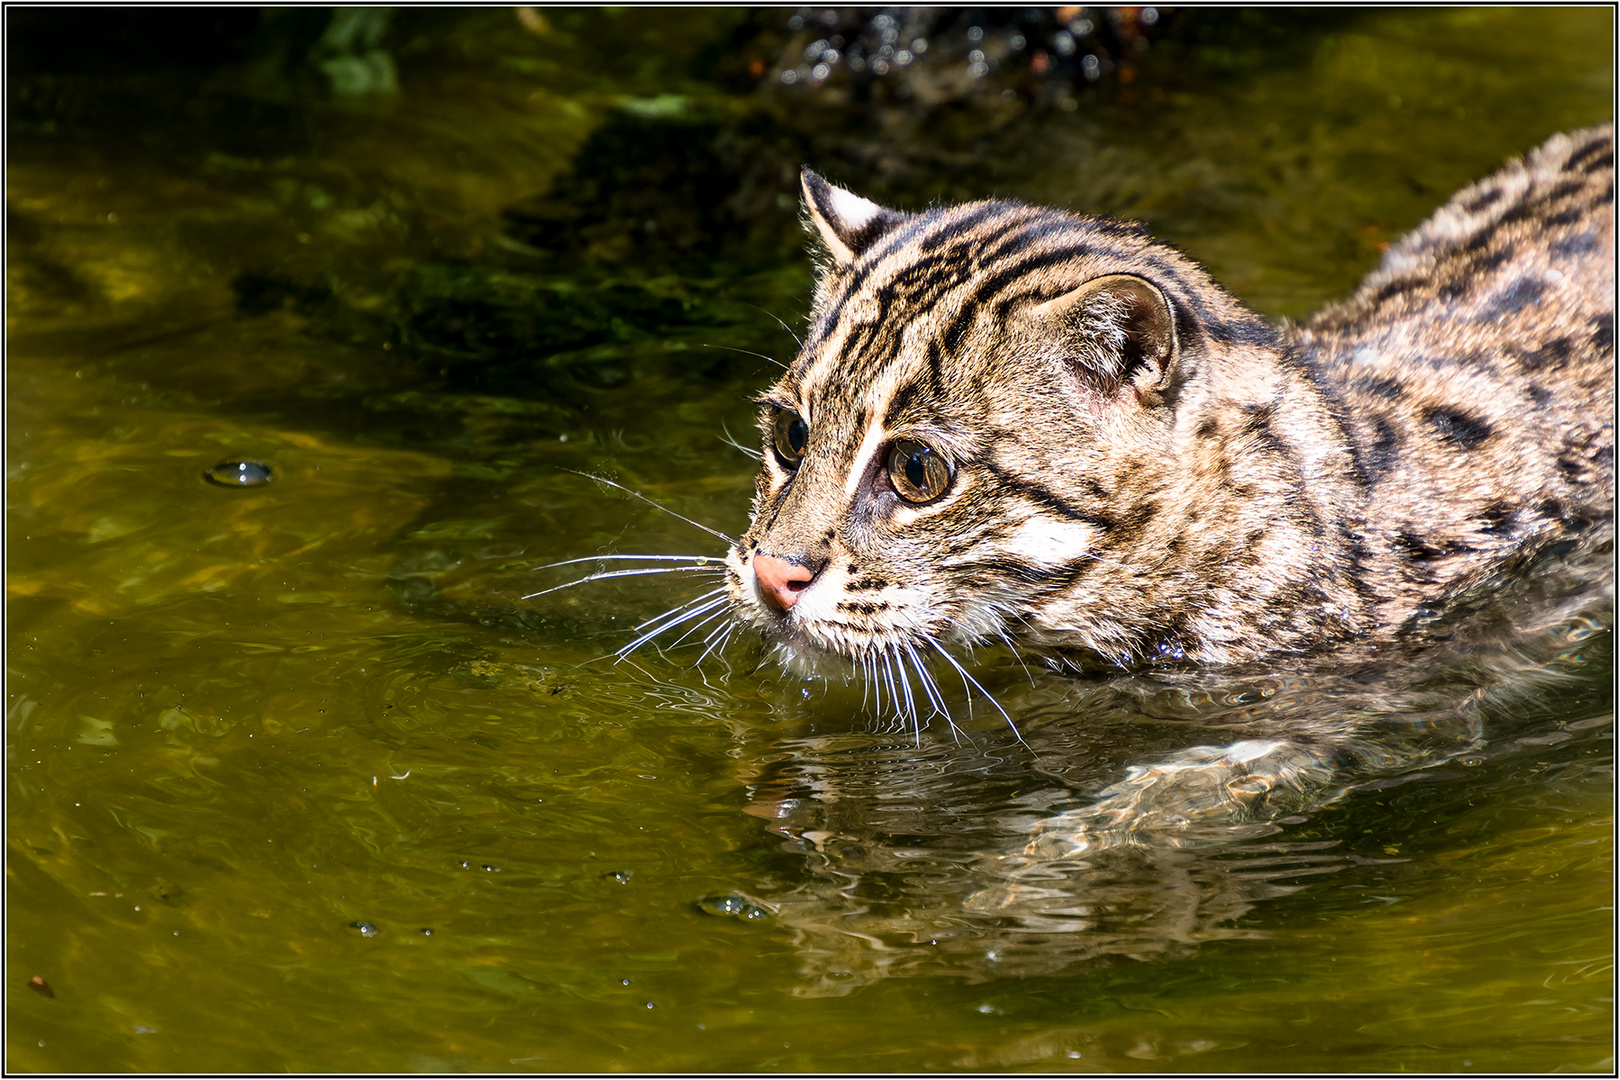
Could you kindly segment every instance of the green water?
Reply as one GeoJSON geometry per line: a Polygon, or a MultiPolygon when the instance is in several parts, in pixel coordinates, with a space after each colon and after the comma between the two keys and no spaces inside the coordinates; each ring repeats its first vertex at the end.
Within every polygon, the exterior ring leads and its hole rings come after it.
{"type": "Polygon", "coordinates": [[[1128,93],[1104,80],[1063,111],[980,101],[852,131],[798,99],[713,78],[744,23],[739,12],[555,12],[537,33],[505,11],[401,17],[389,30],[397,93],[333,95],[242,61],[13,70],[8,178],[7,1065],[16,1071],[1605,1070],[1612,1069],[1612,652],[1607,632],[1570,634],[1550,661],[1562,680],[1484,712],[1483,739],[1246,835],[1104,858],[1060,881],[1062,919],[985,907],[986,883],[1036,819],[1082,802],[1133,764],[1196,741],[1180,713],[988,658],[982,676],[1021,727],[1021,744],[988,709],[921,735],[862,710],[860,691],[783,678],[738,642],[695,669],[690,648],[604,663],[632,626],[698,591],[651,577],[519,598],[564,578],[533,566],[604,551],[714,553],[712,537],[564,470],[600,471],[726,533],[744,527],[754,464],[720,438],[753,442],[750,397],[776,369],[741,349],[787,358],[808,297],[808,267],[771,170],[805,161],[904,206],[991,192],[1146,219],[1263,312],[1298,319],[1344,291],[1449,192],[1557,131],[1607,118],[1612,94],[1610,10],[1372,12],[1281,35],[1156,41],[1128,93]],[[720,245],[681,244],[704,186],[660,184],[654,138],[666,121],[716,135],[727,168],[761,167],[720,245]],[[647,174],[572,203],[613,211],[559,236],[545,193],[585,189],[589,154],[648,159],[647,174]],[[274,482],[237,491],[203,483],[201,470],[226,459],[269,463],[274,482]],[[630,240],[614,214],[662,223],[630,240]]]}

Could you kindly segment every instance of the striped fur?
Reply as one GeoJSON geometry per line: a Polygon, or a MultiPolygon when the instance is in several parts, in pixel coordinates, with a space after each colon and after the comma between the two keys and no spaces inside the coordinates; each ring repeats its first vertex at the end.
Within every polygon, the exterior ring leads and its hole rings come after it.
{"type": "Polygon", "coordinates": [[[1504,568],[1554,544],[1612,545],[1613,293],[1612,129],[1566,134],[1459,195],[1401,243],[1355,295],[1302,329],[1271,326],[1220,288],[1198,264],[1131,224],[995,199],[907,214],[879,207],[805,172],[806,217],[823,247],[809,333],[794,364],[760,399],[765,440],[750,529],[727,555],[727,584],[735,612],[803,670],[833,656],[868,668],[883,657],[1003,640],[1124,667],[1171,660],[1221,664],[1396,637],[1504,568]],[[925,446],[954,469],[948,488],[932,502],[909,502],[888,462],[895,444],[925,446]],[[782,412],[802,417],[809,435],[799,462],[776,449],[782,412]],[[765,566],[794,568],[792,601],[772,600],[765,566]]]}

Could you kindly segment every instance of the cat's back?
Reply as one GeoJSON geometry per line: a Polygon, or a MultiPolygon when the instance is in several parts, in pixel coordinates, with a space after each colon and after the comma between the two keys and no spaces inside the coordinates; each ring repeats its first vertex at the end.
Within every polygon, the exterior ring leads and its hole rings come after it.
{"type": "Polygon", "coordinates": [[[1294,340],[1339,400],[1368,491],[1363,531],[1367,549],[1390,590],[1462,580],[1517,548],[1600,524],[1612,530],[1615,276],[1612,124],[1556,136],[1535,151],[1461,192],[1397,245],[1352,297],[1321,312],[1294,340]]]}

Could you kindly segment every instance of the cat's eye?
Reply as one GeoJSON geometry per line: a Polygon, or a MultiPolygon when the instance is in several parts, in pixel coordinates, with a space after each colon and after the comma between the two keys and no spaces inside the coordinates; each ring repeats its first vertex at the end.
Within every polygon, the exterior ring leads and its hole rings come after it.
{"type": "Polygon", "coordinates": [[[940,497],[952,479],[952,470],[946,459],[924,444],[910,440],[897,440],[890,448],[888,463],[889,475],[895,489],[902,498],[915,503],[925,503],[940,497]]]}
{"type": "Polygon", "coordinates": [[[808,427],[802,418],[796,413],[789,410],[781,410],[777,415],[774,424],[773,436],[775,448],[784,461],[790,466],[795,465],[803,458],[808,440],[808,427]]]}

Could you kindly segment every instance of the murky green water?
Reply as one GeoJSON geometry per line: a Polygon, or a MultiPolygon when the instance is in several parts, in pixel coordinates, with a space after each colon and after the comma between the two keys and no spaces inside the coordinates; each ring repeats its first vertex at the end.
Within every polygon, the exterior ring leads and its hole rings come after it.
{"type": "MultiPolygon", "coordinates": [[[[385,40],[398,93],[333,97],[252,56],[201,75],[181,63],[13,69],[8,187],[8,1065],[15,1070],[1605,1070],[1612,1067],[1612,651],[1607,629],[1572,628],[1537,654],[1558,680],[1457,718],[1472,685],[1459,665],[1429,681],[1391,768],[1280,820],[1008,875],[1036,820],[1084,804],[1131,766],[1253,723],[1259,697],[1080,684],[988,657],[981,676],[1020,725],[1022,744],[987,709],[914,735],[863,710],[859,691],[783,679],[738,643],[694,670],[690,648],[604,663],[632,626],[697,591],[649,577],[518,599],[561,578],[534,565],[599,552],[712,552],[708,536],[565,470],[600,471],[724,532],[743,526],[753,464],[720,437],[752,441],[750,396],[775,369],[740,349],[787,357],[810,282],[778,173],[803,161],[903,205],[991,192],[1146,218],[1264,312],[1298,318],[1349,289],[1390,241],[1463,184],[1552,133],[1609,116],[1611,11],[1380,12],[1280,34],[1155,41],[1135,82],[1082,87],[1072,111],[996,101],[819,121],[815,97],[760,92],[720,74],[749,29],[742,13],[554,13],[533,29],[506,11],[401,17],[385,40]],[[202,482],[203,469],[234,459],[267,462],[274,482],[236,491],[202,482]],[[734,177],[717,210],[702,168],[734,177]]],[[[1267,708],[1330,716],[1366,704],[1329,686],[1284,684],[1267,708]]]]}

